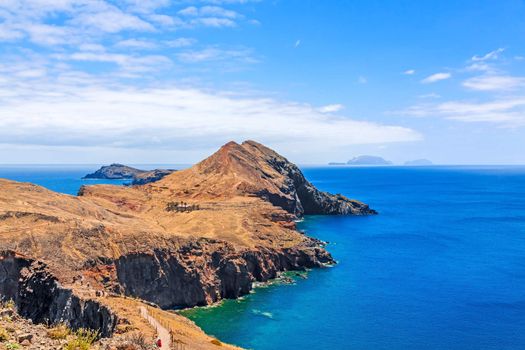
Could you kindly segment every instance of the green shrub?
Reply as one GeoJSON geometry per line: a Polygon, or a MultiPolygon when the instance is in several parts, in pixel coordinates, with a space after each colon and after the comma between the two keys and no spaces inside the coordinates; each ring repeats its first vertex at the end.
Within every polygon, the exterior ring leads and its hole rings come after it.
{"type": "Polygon", "coordinates": [[[8,340],[9,339],[9,335],[6,329],[5,329],[1,327],[0,328],[0,342],[4,342],[8,340]]]}
{"type": "Polygon", "coordinates": [[[6,349],[9,350],[16,350],[20,349],[20,345],[16,343],[6,343],[5,346],[6,349]]]}
{"type": "Polygon", "coordinates": [[[86,329],[80,329],[75,332],[75,338],[72,339],[64,346],[64,350],[89,350],[92,344],[94,343],[98,336],[98,332],[86,329]]]}

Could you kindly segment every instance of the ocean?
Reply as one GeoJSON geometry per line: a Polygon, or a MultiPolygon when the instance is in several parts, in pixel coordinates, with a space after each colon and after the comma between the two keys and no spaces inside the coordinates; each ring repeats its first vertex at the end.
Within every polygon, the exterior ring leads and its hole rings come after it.
{"type": "MultiPolygon", "coordinates": [[[[338,167],[303,167],[306,177],[321,189],[364,201],[379,212],[378,216],[360,217],[326,216],[309,216],[299,223],[299,228],[307,234],[329,242],[327,248],[339,263],[333,267],[309,271],[306,279],[292,274],[295,283],[277,283],[255,289],[252,293],[238,300],[228,300],[217,306],[191,309],[183,312],[207,332],[226,342],[252,349],[419,349],[525,349],[525,167],[482,166],[456,167],[390,167],[360,168],[338,167]]],[[[81,176],[96,169],[96,166],[0,166],[0,177],[33,182],[60,192],[76,194],[81,184],[106,183],[123,183],[116,181],[79,180],[81,176]]]]}

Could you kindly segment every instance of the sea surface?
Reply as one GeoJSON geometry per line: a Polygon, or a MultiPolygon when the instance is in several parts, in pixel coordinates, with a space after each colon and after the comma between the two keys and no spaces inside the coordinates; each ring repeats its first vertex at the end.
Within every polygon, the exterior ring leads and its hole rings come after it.
{"type": "MultiPolygon", "coordinates": [[[[308,216],[298,226],[307,234],[330,242],[327,247],[339,263],[333,267],[309,271],[306,279],[293,275],[294,284],[278,283],[260,288],[239,300],[228,300],[218,306],[192,309],[183,312],[207,332],[226,342],[253,349],[387,349],[391,350],[426,349],[525,349],[525,167],[473,166],[457,167],[387,167],[365,168],[333,167],[304,167],[304,174],[320,189],[342,194],[368,202],[380,215],[366,217],[308,216]]],[[[81,184],[99,183],[93,180],[83,181],[79,178],[96,167],[0,167],[0,177],[33,182],[61,192],[75,194],[81,184]]]]}

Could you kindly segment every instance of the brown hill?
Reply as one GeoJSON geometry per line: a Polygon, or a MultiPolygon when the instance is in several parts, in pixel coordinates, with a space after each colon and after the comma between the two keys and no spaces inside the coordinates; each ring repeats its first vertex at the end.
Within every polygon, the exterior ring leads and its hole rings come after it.
{"type": "Polygon", "coordinates": [[[169,308],[209,304],[224,298],[234,298],[249,292],[254,281],[266,281],[277,276],[280,271],[318,267],[334,262],[319,242],[300,233],[295,228],[294,219],[304,214],[375,214],[364,203],[319,191],[308,182],[297,167],[273,151],[253,141],[240,144],[230,142],[210,157],[189,169],[173,173],[156,182],[140,186],[126,187],[103,185],[82,187],[78,197],[59,194],[31,184],[0,180],[0,245],[4,252],[0,261],[0,295],[15,300],[22,314],[31,317],[37,322],[66,320],[75,326],[86,326],[102,330],[104,334],[110,334],[121,316],[106,295],[129,295],[169,308]],[[95,310],[103,310],[108,316],[91,319],[95,310]],[[87,305],[86,300],[95,300],[87,305]]]}

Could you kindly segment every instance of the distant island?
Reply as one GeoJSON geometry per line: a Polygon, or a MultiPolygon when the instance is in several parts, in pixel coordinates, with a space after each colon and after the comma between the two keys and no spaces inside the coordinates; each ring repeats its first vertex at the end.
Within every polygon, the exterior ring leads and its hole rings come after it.
{"type": "Polygon", "coordinates": [[[433,165],[433,164],[430,160],[426,159],[418,159],[416,160],[408,161],[403,164],[406,166],[426,166],[433,165]]]}
{"type": "Polygon", "coordinates": [[[338,162],[330,162],[329,165],[342,165],[359,166],[372,165],[376,166],[383,165],[392,165],[392,162],[388,161],[383,158],[378,156],[362,155],[361,156],[355,157],[351,159],[347,162],[346,163],[338,162]]]}
{"type": "Polygon", "coordinates": [[[132,179],[132,185],[141,185],[157,181],[172,173],[177,170],[169,169],[165,169],[143,170],[117,163],[114,163],[107,166],[103,166],[93,173],[88,174],[82,178],[85,179],[108,179],[112,180],[123,179],[132,179]]]}

